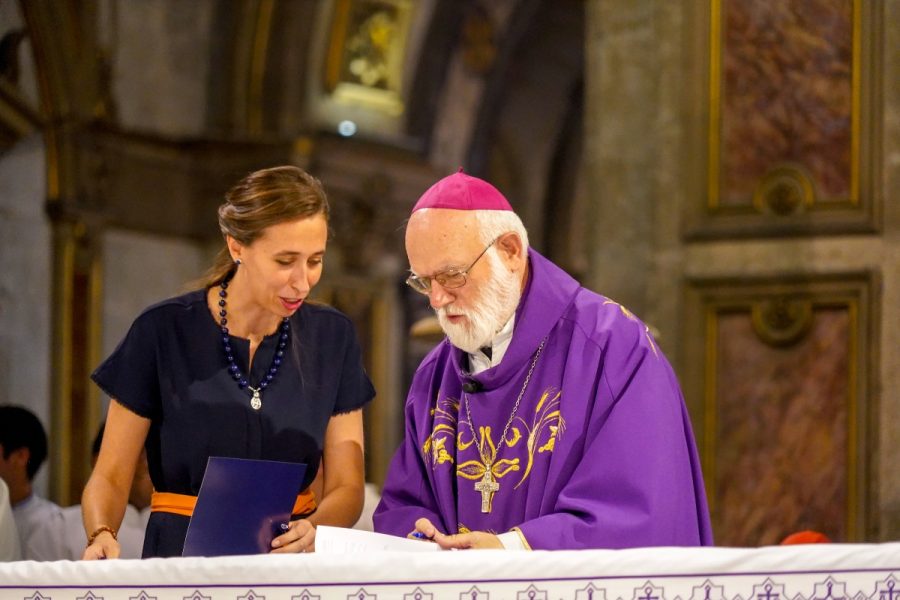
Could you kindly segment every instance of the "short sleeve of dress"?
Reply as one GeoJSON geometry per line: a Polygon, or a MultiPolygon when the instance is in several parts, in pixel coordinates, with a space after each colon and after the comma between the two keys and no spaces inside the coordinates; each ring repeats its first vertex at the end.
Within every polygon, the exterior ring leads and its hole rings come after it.
{"type": "Polygon", "coordinates": [[[347,320],[343,333],[347,340],[337,399],[334,408],[334,414],[346,413],[361,408],[373,398],[376,393],[363,365],[361,349],[351,322],[347,320]]]}
{"type": "Polygon", "coordinates": [[[147,418],[154,418],[159,410],[159,385],[157,351],[157,335],[152,312],[145,312],[137,318],[124,338],[113,352],[91,375],[92,380],[107,394],[138,415],[147,418]]]}

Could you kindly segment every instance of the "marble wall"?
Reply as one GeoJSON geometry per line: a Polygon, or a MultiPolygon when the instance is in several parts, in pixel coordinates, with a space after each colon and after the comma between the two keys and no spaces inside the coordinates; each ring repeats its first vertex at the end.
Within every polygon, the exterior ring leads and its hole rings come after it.
{"type": "Polygon", "coordinates": [[[900,18],[900,1],[864,3],[850,1],[732,2],[592,0],[588,3],[585,132],[586,183],[597,234],[591,240],[591,286],[625,303],[660,331],[660,345],[676,365],[698,435],[718,542],[751,545],[776,542],[780,535],[805,526],[819,528],[844,541],[897,539],[900,530],[900,452],[892,442],[900,430],[900,325],[894,308],[900,300],[900,206],[891,200],[900,194],[900,30],[879,25],[900,18]],[[839,301],[817,305],[807,337],[788,348],[764,344],[754,333],[750,308],[718,313],[699,289],[732,294],[750,281],[785,286],[802,294],[823,281],[860,284],[861,301],[855,308],[839,301]],[[754,195],[769,172],[786,164],[807,176],[826,221],[807,214],[782,215],[754,207],[754,195]],[[866,216],[831,209],[852,199],[856,180],[860,206],[874,207],[866,216]],[[730,211],[728,228],[713,228],[718,191],[730,211]],[[714,85],[715,68],[721,68],[722,89],[714,85]],[[859,97],[859,121],[855,121],[854,94],[859,97]],[[698,209],[711,217],[695,220],[698,209]]]}
{"type": "Polygon", "coordinates": [[[848,493],[851,474],[850,455],[855,394],[851,394],[851,369],[855,369],[852,315],[847,307],[815,309],[809,331],[802,339],[787,347],[775,347],[758,338],[750,310],[718,315],[715,341],[717,350],[714,368],[716,387],[709,412],[712,423],[708,484],[717,505],[714,527],[719,544],[737,546],[778,543],[788,534],[803,529],[819,530],[838,542],[848,540],[848,493]]]}
{"type": "Polygon", "coordinates": [[[821,201],[847,201],[856,190],[851,189],[853,117],[854,45],[853,33],[854,17],[852,0],[765,0],[750,2],[721,0],[720,40],[712,39],[712,52],[721,53],[721,83],[717,92],[721,95],[720,188],[712,201],[723,207],[745,206],[751,203],[761,180],[774,169],[787,164],[801,168],[814,187],[816,197],[821,201]]]}

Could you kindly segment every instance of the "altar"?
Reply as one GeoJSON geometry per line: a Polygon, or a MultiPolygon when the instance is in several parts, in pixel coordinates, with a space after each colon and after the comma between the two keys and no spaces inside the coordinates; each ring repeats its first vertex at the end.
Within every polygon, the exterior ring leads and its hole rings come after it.
{"type": "Polygon", "coordinates": [[[0,597],[4,600],[311,600],[337,599],[372,600],[501,600],[900,600],[900,543],[877,544],[821,544],[756,548],[654,548],[619,550],[563,551],[469,551],[418,553],[315,554],[131,560],[0,563],[0,597]]]}

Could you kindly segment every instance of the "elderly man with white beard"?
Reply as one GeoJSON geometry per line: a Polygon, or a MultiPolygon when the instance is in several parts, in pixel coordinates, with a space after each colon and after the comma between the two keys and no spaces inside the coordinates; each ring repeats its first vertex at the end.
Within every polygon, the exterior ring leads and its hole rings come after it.
{"type": "Polygon", "coordinates": [[[712,537],[701,471],[688,414],[675,375],[646,326],[622,306],[585,288],[529,246],[527,233],[505,197],[489,183],[460,172],[436,182],[416,203],[406,229],[406,248],[410,265],[409,286],[427,296],[447,337],[428,354],[415,373],[405,407],[406,436],[390,465],[381,501],[374,515],[375,531],[428,540],[447,548],[565,549],[711,545],[712,537]]]}

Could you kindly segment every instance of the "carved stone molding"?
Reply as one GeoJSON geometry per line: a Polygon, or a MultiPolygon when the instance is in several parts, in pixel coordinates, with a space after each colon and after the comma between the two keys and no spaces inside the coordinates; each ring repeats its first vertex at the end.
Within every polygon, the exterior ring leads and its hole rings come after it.
{"type": "Polygon", "coordinates": [[[809,330],[813,321],[813,305],[811,300],[779,296],[759,300],[752,304],[751,313],[751,318],[754,329],[759,338],[771,346],[789,346],[800,340],[809,330]]]}
{"type": "Polygon", "coordinates": [[[235,141],[183,140],[122,132],[108,127],[89,126],[60,132],[61,143],[70,151],[74,170],[66,178],[70,183],[49,207],[53,219],[84,220],[144,232],[187,237],[200,240],[219,237],[215,212],[228,188],[247,173],[259,168],[299,162],[292,141],[235,141]]]}
{"type": "Polygon", "coordinates": [[[753,205],[761,213],[768,213],[778,216],[786,216],[794,214],[799,214],[810,209],[815,203],[813,184],[809,176],[802,167],[791,165],[781,165],[770,170],[760,180],[753,198],[753,205]]]}

